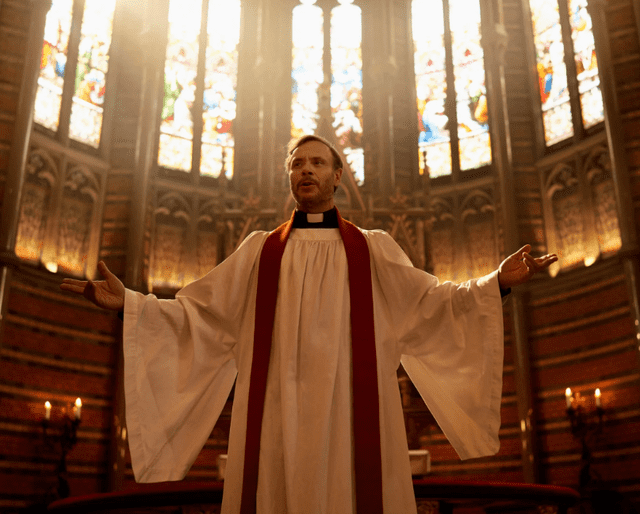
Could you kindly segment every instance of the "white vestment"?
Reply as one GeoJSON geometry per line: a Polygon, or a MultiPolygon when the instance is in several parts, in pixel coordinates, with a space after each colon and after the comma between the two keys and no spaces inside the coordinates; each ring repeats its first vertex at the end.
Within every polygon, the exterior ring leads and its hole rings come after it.
{"type": "MultiPolygon", "coordinates": [[[[133,469],[137,481],[150,482],[183,479],[211,432],[237,375],[224,486],[223,514],[238,514],[240,502],[259,257],[267,232],[255,232],[226,260],[201,279],[183,288],[173,300],[163,300],[126,290],[124,336],[126,415],[133,469]]],[[[339,229],[292,229],[282,260],[260,448],[257,514],[345,514],[353,511],[354,489],[352,445],[350,305],[347,260],[339,229]]],[[[362,231],[370,247],[378,375],[384,513],[416,513],[404,422],[396,371],[401,361],[443,431],[462,459],[491,455],[498,450],[503,354],[502,302],[496,273],[463,284],[439,283],[435,277],[413,267],[396,242],[383,231],[362,231]]]]}

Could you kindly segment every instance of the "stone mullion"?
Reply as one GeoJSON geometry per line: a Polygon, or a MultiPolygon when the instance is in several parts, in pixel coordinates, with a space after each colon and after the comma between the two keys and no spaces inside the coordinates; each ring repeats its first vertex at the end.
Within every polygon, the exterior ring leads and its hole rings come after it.
{"type": "Polygon", "coordinates": [[[570,102],[572,118],[574,130],[574,136],[576,140],[581,140],[584,135],[584,129],[582,119],[582,112],[579,91],[579,87],[573,42],[569,17],[569,13],[568,0],[558,0],[559,9],[564,47],[564,59],[567,72],[567,80],[570,96],[570,102]]]}
{"type": "MultiPolygon", "coordinates": [[[[206,57],[208,38],[207,30],[208,24],[209,2],[205,0],[202,2],[198,60],[197,65],[195,98],[191,110],[193,127],[191,177],[192,183],[197,187],[200,182],[200,170],[202,163],[202,140],[204,124],[203,119],[203,111],[206,65],[206,57]]],[[[222,159],[221,181],[224,180],[224,159],[222,159]]]]}
{"type": "Polygon", "coordinates": [[[451,149],[452,182],[457,183],[460,181],[460,158],[459,154],[458,121],[456,105],[455,75],[454,70],[452,40],[449,3],[448,0],[443,0],[445,60],[447,89],[447,94],[445,102],[445,111],[448,119],[449,133],[451,149]]]}
{"type": "Polygon", "coordinates": [[[57,132],[57,140],[67,147],[68,143],[70,123],[70,119],[75,89],[76,76],[82,25],[85,4],[84,0],[74,0],[73,5],[71,29],[68,44],[68,52],[65,67],[64,79],[60,109],[59,118],[59,124],[57,132]]]}

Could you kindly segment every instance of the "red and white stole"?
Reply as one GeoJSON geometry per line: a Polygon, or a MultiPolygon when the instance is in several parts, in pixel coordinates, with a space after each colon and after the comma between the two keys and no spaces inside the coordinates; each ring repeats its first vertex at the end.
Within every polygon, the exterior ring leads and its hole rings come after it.
{"type": "MultiPolygon", "coordinates": [[[[356,513],[361,514],[383,514],[382,483],[377,364],[374,328],[372,287],[369,250],[366,239],[356,226],[342,219],[338,211],[338,223],[347,256],[351,312],[353,418],[356,513]]],[[[293,223],[293,218],[273,231],[266,239],[260,257],[257,292],[252,365],[249,392],[243,480],[240,514],[255,514],[259,463],[260,440],[269,362],[271,348],[281,260],[293,223]]]]}

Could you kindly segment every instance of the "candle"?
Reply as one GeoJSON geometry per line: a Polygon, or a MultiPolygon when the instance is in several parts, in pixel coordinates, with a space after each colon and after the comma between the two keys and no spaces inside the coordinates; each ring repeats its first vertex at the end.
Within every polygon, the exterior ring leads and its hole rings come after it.
{"type": "Polygon", "coordinates": [[[75,402],[75,418],[80,421],[81,415],[82,402],[80,398],[77,398],[75,402]]]}
{"type": "Polygon", "coordinates": [[[568,409],[572,407],[572,392],[570,388],[566,388],[565,392],[566,406],[568,409]]]}
{"type": "Polygon", "coordinates": [[[594,393],[596,407],[600,408],[602,407],[601,396],[601,392],[599,388],[598,387],[595,391],[595,395],[594,393]]]}
{"type": "Polygon", "coordinates": [[[45,407],[45,420],[50,420],[51,412],[51,405],[49,401],[46,401],[44,405],[45,407]]]}

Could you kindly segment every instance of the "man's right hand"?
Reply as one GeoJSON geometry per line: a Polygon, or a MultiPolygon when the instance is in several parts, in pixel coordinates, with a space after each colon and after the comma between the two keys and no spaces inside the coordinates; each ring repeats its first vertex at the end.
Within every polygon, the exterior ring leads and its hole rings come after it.
{"type": "Polygon", "coordinates": [[[100,261],[97,267],[99,272],[105,280],[100,281],[80,280],[65,278],[60,285],[61,289],[79,294],[81,294],[96,305],[103,308],[118,311],[122,311],[124,308],[125,288],[123,283],[109,270],[104,262],[100,261]]]}

